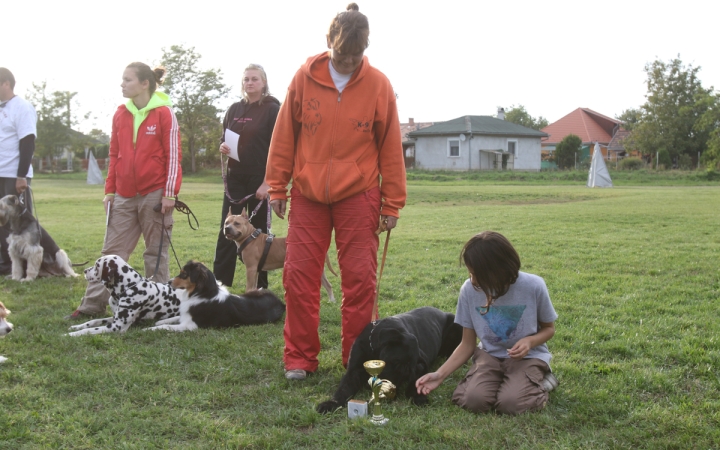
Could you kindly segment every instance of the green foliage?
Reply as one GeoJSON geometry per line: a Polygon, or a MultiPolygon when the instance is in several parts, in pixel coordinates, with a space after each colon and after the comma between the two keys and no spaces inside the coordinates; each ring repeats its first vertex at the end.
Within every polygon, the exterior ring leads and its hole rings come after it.
{"type": "Polygon", "coordinates": [[[576,157],[579,157],[579,153],[582,142],[581,138],[573,134],[569,134],[558,143],[554,152],[553,155],[554,160],[560,169],[567,169],[575,167],[576,157]]]}
{"type": "MultiPolygon", "coordinates": [[[[719,209],[720,191],[717,178],[710,187],[640,186],[599,190],[585,188],[583,180],[562,186],[554,181],[534,182],[545,176],[581,177],[579,170],[551,173],[482,173],[477,176],[527,177],[514,185],[457,179],[478,173],[443,174],[449,182],[413,181],[397,228],[393,231],[380,290],[380,313],[383,317],[427,305],[454,312],[458,291],[468,274],[457,259],[461,246],[475,233],[488,229],[500,231],[510,239],[522,258],[522,270],[544,277],[559,317],[554,338],[547,344],[553,354],[552,367],[560,382],[543,411],[514,417],[471,414],[452,404],[450,396],[469,366],[462,367],[430,396],[427,408],[414,407],[402,393],[384,409],[391,422],[385,427],[375,427],[366,420],[347,420],[345,409],[323,417],[313,411],[316,404],[329,398],[342,378],[339,305],[322,300],[320,308],[320,369],[302,383],[288,383],[282,374],[283,324],[181,333],[142,331],[151,324],[145,322],[123,334],[66,338],[68,323],[61,318],[77,306],[86,285],[84,279],[54,278],[22,283],[0,278],[1,299],[13,312],[15,331],[0,341],[0,353],[10,359],[0,367],[0,448],[178,448],[183,449],[248,448],[350,449],[359,447],[412,449],[509,448],[517,449],[716,448],[720,438],[717,415],[720,410],[720,323],[716,319],[720,301],[720,275],[717,269],[719,209]]],[[[76,174],[39,176],[33,183],[41,223],[75,262],[97,258],[104,234],[101,186],[89,186],[76,174]]],[[[172,242],[181,262],[193,258],[212,263],[222,198],[222,182],[196,181],[191,175],[180,194],[200,219],[201,229],[194,232],[176,215],[172,242]]],[[[679,185],[698,173],[641,171],[612,173],[629,179],[676,180],[679,185]]],[[[270,289],[282,293],[281,272],[270,272],[270,289]]],[[[287,220],[273,223],[279,236],[286,235],[287,220]]],[[[130,258],[133,266],[142,267],[141,248],[130,258]]],[[[353,397],[366,400],[370,393],[366,387],[353,397]]],[[[341,279],[329,277],[338,293],[341,279]]],[[[236,280],[244,276],[244,267],[238,266],[236,280]]],[[[230,291],[243,292],[237,284],[230,291]]]]}
{"type": "Polygon", "coordinates": [[[517,106],[513,105],[505,110],[505,121],[511,122],[520,125],[537,130],[540,130],[548,126],[548,120],[541,116],[534,118],[524,109],[526,108],[522,105],[517,106]]]}
{"type": "MultiPolygon", "coordinates": [[[[83,134],[73,129],[79,122],[77,111],[79,105],[75,98],[78,92],[56,91],[47,94],[47,83],[43,82],[38,84],[34,83],[27,99],[34,105],[38,118],[35,157],[52,159],[60,156],[65,148],[69,148],[76,156],[84,153],[85,146],[91,146],[97,142],[94,138],[83,134]]],[[[82,118],[87,119],[87,114],[82,118]]]]}
{"type": "Polygon", "coordinates": [[[664,148],[673,159],[681,154],[696,155],[705,149],[709,131],[705,128],[698,128],[696,123],[708,108],[705,99],[711,91],[702,87],[698,74],[700,67],[686,66],[677,58],[667,62],[657,60],[646,65],[647,79],[646,83],[648,91],[645,103],[638,110],[628,111],[624,118],[638,121],[631,127],[633,132],[624,142],[626,149],[639,151],[644,154],[654,154],[664,148]]]}
{"type": "Polygon", "coordinates": [[[686,154],[681,154],[678,158],[678,168],[682,170],[689,170],[693,169],[693,162],[692,157],[686,154]]]}
{"type": "Polygon", "coordinates": [[[630,158],[625,158],[620,161],[619,164],[620,169],[625,170],[638,170],[644,168],[645,164],[640,158],[636,158],[628,157],[630,158]]]}
{"type": "Polygon", "coordinates": [[[623,128],[631,132],[635,126],[641,121],[642,117],[642,111],[639,109],[625,109],[620,115],[615,118],[623,122],[623,128]]]}
{"type": "Polygon", "coordinates": [[[701,101],[707,108],[696,124],[695,130],[704,130],[708,133],[707,149],[702,155],[701,161],[707,168],[720,168],[720,93],[715,93],[717,94],[704,96],[701,101]]]}
{"type": "Polygon", "coordinates": [[[183,170],[194,173],[197,169],[196,159],[198,150],[205,148],[207,157],[216,157],[222,130],[221,116],[222,112],[217,103],[228,96],[229,89],[224,83],[220,69],[200,69],[197,62],[202,58],[193,47],[188,48],[178,45],[174,45],[167,49],[163,48],[162,64],[167,70],[165,84],[165,91],[173,101],[174,108],[181,130],[183,153],[183,170]]]}
{"type": "Polygon", "coordinates": [[[658,159],[657,164],[659,164],[658,168],[663,169],[668,169],[672,168],[672,161],[669,152],[664,148],[658,152],[657,157],[658,159]]]}

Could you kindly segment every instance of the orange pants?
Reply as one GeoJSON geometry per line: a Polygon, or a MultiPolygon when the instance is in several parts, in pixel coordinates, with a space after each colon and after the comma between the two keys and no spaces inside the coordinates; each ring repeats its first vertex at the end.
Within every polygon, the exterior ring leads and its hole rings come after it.
{"type": "Polygon", "coordinates": [[[379,187],[329,205],[311,201],[304,197],[296,188],[292,188],[288,220],[287,250],[283,274],[283,283],[287,308],[284,332],[285,345],[284,362],[286,370],[302,369],[312,373],[317,370],[320,345],[318,330],[320,303],[320,279],[333,230],[338,254],[338,260],[341,273],[342,301],[341,307],[342,321],[342,365],[347,365],[352,344],[371,319],[376,286],[377,254],[379,239],[375,232],[378,226],[381,201],[379,187]]]}

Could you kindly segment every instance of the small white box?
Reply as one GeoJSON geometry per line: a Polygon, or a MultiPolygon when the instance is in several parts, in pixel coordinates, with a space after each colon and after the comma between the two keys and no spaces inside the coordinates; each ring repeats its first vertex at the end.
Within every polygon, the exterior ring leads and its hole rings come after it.
{"type": "Polygon", "coordinates": [[[348,413],[348,418],[353,419],[367,416],[367,402],[359,400],[349,400],[347,405],[348,413]]]}

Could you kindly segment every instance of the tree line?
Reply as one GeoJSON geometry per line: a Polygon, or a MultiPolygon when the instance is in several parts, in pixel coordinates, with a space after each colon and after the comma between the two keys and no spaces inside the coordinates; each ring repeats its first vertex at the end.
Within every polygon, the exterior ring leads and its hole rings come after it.
{"type": "MultiPolygon", "coordinates": [[[[718,168],[720,164],[720,94],[712,87],[704,88],[698,77],[699,67],[683,64],[679,57],[668,62],[657,60],[645,66],[647,91],[645,103],[638,107],[625,110],[617,117],[631,133],[624,141],[625,150],[638,152],[644,155],[659,155],[661,162],[670,167],[672,161],[686,161],[700,155],[700,162],[708,168],[718,168]]],[[[204,69],[199,66],[200,56],[194,48],[176,45],[162,49],[161,64],[167,69],[164,90],[172,99],[176,115],[181,128],[184,170],[194,173],[200,165],[217,160],[217,152],[211,150],[202,155],[197,152],[201,149],[214,149],[218,144],[222,129],[220,102],[227,98],[231,88],[224,83],[221,69],[204,69]]],[[[94,147],[102,158],[107,151],[108,137],[100,130],[92,130],[87,136],[72,129],[79,123],[78,115],[77,92],[59,91],[48,93],[44,82],[33,85],[29,100],[35,105],[38,115],[38,137],[36,141],[36,153],[39,158],[57,156],[68,146],[80,153],[87,147],[94,147]]],[[[506,108],[505,120],[540,131],[549,124],[543,116],[532,117],[522,104],[506,108]]],[[[574,166],[575,155],[581,145],[577,136],[568,136],[568,141],[558,145],[553,157],[561,168],[574,166]]]]}
{"type": "MultiPolygon", "coordinates": [[[[219,160],[218,152],[214,151],[218,146],[222,131],[221,110],[218,105],[230,93],[230,87],[225,85],[221,71],[217,69],[203,69],[198,65],[201,57],[192,46],[188,48],[179,45],[163,48],[160,64],[166,68],[166,77],[163,84],[163,90],[172,99],[174,111],[181,129],[184,171],[195,173],[201,163],[219,160]],[[200,156],[198,151],[203,148],[212,149],[200,156]]],[[[84,148],[89,147],[94,148],[98,157],[107,157],[109,138],[103,131],[95,129],[86,135],[74,130],[80,120],[78,115],[79,105],[76,99],[77,92],[63,91],[48,92],[46,82],[33,84],[27,99],[35,106],[38,117],[36,147],[35,155],[39,158],[50,158],[59,157],[67,147],[72,150],[75,155],[84,157],[84,148]]],[[[81,118],[87,120],[88,114],[81,118]]]]}

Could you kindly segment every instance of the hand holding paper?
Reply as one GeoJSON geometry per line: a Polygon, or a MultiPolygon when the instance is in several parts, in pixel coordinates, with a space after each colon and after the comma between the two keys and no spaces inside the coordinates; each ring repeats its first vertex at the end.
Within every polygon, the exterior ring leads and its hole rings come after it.
{"type": "Polygon", "coordinates": [[[238,150],[238,146],[240,135],[236,133],[229,129],[226,128],[224,137],[225,143],[230,148],[230,152],[228,156],[229,156],[239,162],[238,150]]]}

